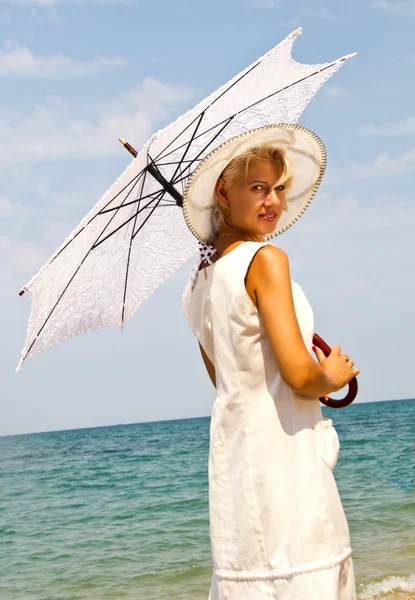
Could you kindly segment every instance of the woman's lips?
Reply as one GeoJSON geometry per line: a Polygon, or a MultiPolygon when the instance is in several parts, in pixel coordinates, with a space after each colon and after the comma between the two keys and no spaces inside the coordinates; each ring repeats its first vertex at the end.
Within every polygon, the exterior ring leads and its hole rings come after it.
{"type": "Polygon", "coordinates": [[[258,215],[262,218],[267,221],[271,222],[275,220],[277,216],[278,215],[275,214],[271,215],[258,215]]]}

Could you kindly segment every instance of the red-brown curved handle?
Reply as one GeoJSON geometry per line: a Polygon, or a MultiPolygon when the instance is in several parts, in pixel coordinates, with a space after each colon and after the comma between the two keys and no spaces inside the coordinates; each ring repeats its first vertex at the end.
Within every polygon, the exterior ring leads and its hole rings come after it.
{"type": "MultiPolygon", "coordinates": [[[[356,397],[358,390],[358,386],[357,379],[355,376],[348,384],[348,391],[346,395],[343,399],[334,399],[329,397],[327,401],[323,396],[318,399],[325,405],[332,408],[342,408],[352,403],[356,397]]],[[[313,344],[321,349],[326,357],[331,353],[331,348],[318,334],[314,333],[313,338],[313,344]]]]}

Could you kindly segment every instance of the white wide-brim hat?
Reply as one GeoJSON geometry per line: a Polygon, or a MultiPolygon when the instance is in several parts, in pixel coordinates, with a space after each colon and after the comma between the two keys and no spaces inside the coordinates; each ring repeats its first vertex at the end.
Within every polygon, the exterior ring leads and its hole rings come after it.
{"type": "Polygon", "coordinates": [[[183,198],[183,210],[184,218],[190,230],[197,239],[206,244],[210,244],[215,233],[214,228],[213,211],[217,210],[218,204],[215,195],[216,182],[230,161],[243,152],[251,148],[266,144],[270,144],[286,152],[292,163],[294,178],[287,192],[288,211],[283,212],[276,225],[275,231],[264,236],[264,240],[269,240],[285,231],[297,221],[309,206],[320,184],[326,165],[326,153],[324,145],[318,136],[307,128],[294,124],[281,123],[247,131],[234,137],[221,144],[204,158],[188,179],[183,198]]]}

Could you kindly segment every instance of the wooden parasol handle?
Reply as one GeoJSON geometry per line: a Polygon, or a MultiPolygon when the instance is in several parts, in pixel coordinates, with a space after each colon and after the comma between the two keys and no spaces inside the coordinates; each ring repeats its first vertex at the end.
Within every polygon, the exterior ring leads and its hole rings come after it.
{"type": "MultiPolygon", "coordinates": [[[[332,408],[342,408],[352,403],[356,397],[358,390],[358,386],[357,379],[355,376],[348,384],[348,391],[346,395],[343,399],[334,399],[329,397],[326,401],[325,397],[320,397],[319,400],[325,405],[332,408]]],[[[313,338],[313,344],[321,349],[325,356],[329,356],[331,352],[331,348],[318,334],[314,333],[313,338]]]]}
{"type": "Polygon", "coordinates": [[[135,157],[137,157],[138,153],[131,145],[122,138],[120,136],[119,140],[126,149],[135,157]]]}

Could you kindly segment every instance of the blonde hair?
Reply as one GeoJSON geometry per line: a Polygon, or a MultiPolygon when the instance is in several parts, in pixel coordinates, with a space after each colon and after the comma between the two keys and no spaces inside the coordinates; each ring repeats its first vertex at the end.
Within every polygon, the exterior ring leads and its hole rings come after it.
{"type": "MultiPolygon", "coordinates": [[[[227,184],[231,184],[238,175],[245,169],[245,180],[247,179],[249,167],[251,160],[268,160],[283,167],[283,171],[279,180],[280,184],[284,184],[287,190],[292,184],[294,176],[292,163],[288,155],[285,151],[278,147],[274,144],[266,144],[248,149],[231,160],[222,172],[218,179],[223,178],[227,184]]],[[[213,242],[225,221],[230,208],[224,207],[216,198],[216,205],[213,210],[212,216],[214,235],[213,233],[213,242]]],[[[237,228],[232,224],[232,228],[244,235],[249,237],[249,234],[237,228]]]]}

